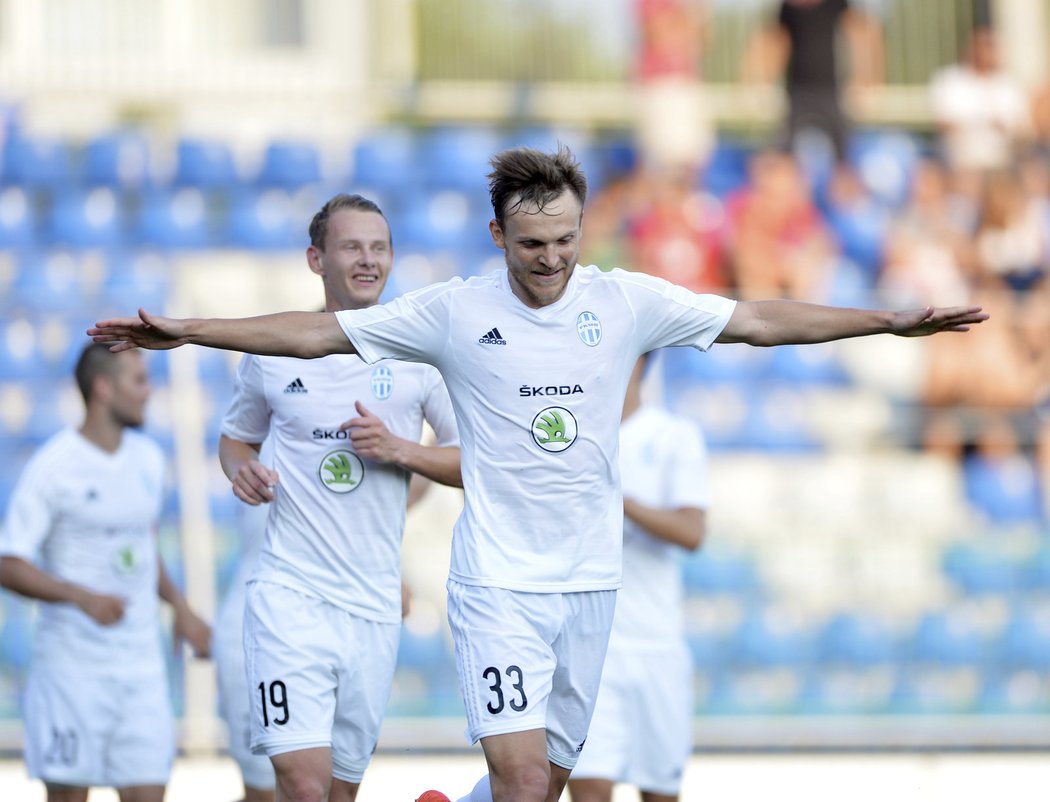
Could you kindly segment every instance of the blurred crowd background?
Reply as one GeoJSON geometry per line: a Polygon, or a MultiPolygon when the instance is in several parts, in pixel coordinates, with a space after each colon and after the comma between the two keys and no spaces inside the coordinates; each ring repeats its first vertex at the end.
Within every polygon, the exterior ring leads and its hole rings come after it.
{"type": "MultiPolygon", "coordinates": [[[[89,324],[142,308],[179,315],[234,316],[320,305],[320,286],[303,259],[311,214],[336,191],[356,191],[376,199],[391,220],[396,259],[387,297],[445,278],[481,274],[503,264],[488,235],[487,159],[503,146],[572,147],[591,179],[581,262],[652,272],[690,288],[745,298],[782,297],[864,307],[982,304],[993,316],[975,332],[914,342],[883,338],[768,351],[740,346],[663,353],[648,391],[701,426],[711,451],[714,493],[707,546],[682,564],[689,592],[687,622],[697,668],[697,739],[700,747],[1050,747],[1050,3],[1045,0],[794,0],[548,0],[0,0],[0,512],[30,451],[82,412],[69,374],[89,324]]],[[[231,393],[236,357],[202,348],[149,355],[154,390],[148,427],[171,455],[171,485],[161,542],[168,563],[198,609],[215,610],[235,566],[237,505],[216,459],[219,423],[231,393]]],[[[404,633],[385,746],[465,746],[443,601],[449,537],[460,499],[436,488],[410,516],[403,567],[416,596],[404,633]]],[[[5,593],[0,599],[0,749],[19,748],[18,701],[33,623],[32,607],[5,593]]],[[[177,656],[171,660],[185,749],[221,749],[212,668],[177,656]]]]}

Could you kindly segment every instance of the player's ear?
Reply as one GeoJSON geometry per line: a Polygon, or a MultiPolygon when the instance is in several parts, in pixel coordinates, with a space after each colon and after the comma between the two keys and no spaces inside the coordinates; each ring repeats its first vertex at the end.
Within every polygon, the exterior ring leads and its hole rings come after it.
{"type": "Polygon", "coordinates": [[[312,272],[320,276],[324,276],[324,269],[321,260],[321,253],[320,249],[313,245],[309,245],[306,251],[308,265],[312,272]]]}
{"type": "Polygon", "coordinates": [[[501,227],[496,219],[492,219],[489,223],[489,228],[493,241],[498,248],[505,249],[506,246],[503,232],[501,227]]]}

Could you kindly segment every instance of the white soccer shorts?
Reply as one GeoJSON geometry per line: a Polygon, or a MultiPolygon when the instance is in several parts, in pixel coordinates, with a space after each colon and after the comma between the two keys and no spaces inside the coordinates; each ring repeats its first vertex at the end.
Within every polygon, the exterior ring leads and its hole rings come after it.
{"type": "Polygon", "coordinates": [[[448,581],[448,617],[454,640],[458,672],[468,723],[467,735],[473,743],[488,736],[546,728],[549,758],[552,763],[571,770],[585,741],[602,670],[615,604],[615,590],[562,593],[531,593],[462,584],[448,581]]]}
{"type": "Polygon", "coordinates": [[[104,786],[119,788],[146,785],[167,785],[175,752],[175,727],[169,699],[169,687],[166,674],[162,670],[141,676],[118,678],[100,678],[59,671],[33,671],[29,677],[24,698],[25,760],[30,776],[48,783],[81,787],[104,786]]]}
{"type": "Polygon", "coordinates": [[[616,643],[609,650],[587,741],[572,775],[574,779],[599,778],[628,784],[651,793],[673,796],[679,793],[683,773],[692,750],[692,730],[694,699],[692,659],[686,644],[677,642],[657,648],[616,643]]]}
{"type": "Polygon", "coordinates": [[[332,752],[333,776],[346,782],[359,783],[375,749],[393,678],[401,625],[366,620],[321,600],[269,582],[251,582],[248,587],[245,621],[245,651],[251,703],[251,750],[257,754],[275,755],[307,748],[328,747],[332,752]]]}

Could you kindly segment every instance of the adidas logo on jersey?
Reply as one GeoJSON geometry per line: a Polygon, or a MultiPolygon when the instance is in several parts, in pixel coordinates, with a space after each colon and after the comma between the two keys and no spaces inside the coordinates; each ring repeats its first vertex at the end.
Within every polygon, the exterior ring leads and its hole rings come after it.
{"type": "Polygon", "coordinates": [[[293,393],[304,394],[309,392],[300,378],[297,378],[288,384],[284,390],[284,393],[293,393]]]}
{"type": "Polygon", "coordinates": [[[499,345],[507,345],[507,341],[503,339],[497,328],[494,328],[480,338],[479,338],[478,342],[482,344],[499,345]]]}

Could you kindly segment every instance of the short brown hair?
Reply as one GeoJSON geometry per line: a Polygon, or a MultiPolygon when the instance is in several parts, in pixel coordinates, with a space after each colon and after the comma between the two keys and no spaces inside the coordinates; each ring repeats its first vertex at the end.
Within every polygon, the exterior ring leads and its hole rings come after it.
{"type": "Polygon", "coordinates": [[[118,354],[111,351],[109,345],[91,342],[84,347],[77,361],[74,372],[76,383],[85,403],[90,402],[94,380],[100,375],[107,375],[112,376],[116,371],[118,354]]]}
{"type": "Polygon", "coordinates": [[[526,147],[513,148],[497,154],[491,159],[492,172],[488,174],[490,195],[494,216],[502,229],[506,214],[525,204],[535,205],[541,209],[561,195],[567,189],[571,190],[583,206],[587,193],[587,182],[580,166],[572,151],[566,146],[560,145],[556,153],[547,153],[526,147]]]}
{"type": "Polygon", "coordinates": [[[314,216],[309,227],[310,244],[323,252],[326,238],[329,218],[335,212],[346,209],[379,214],[387,223],[388,233],[392,247],[392,235],[388,221],[379,206],[373,201],[358,194],[340,193],[328,200],[314,216]]]}

